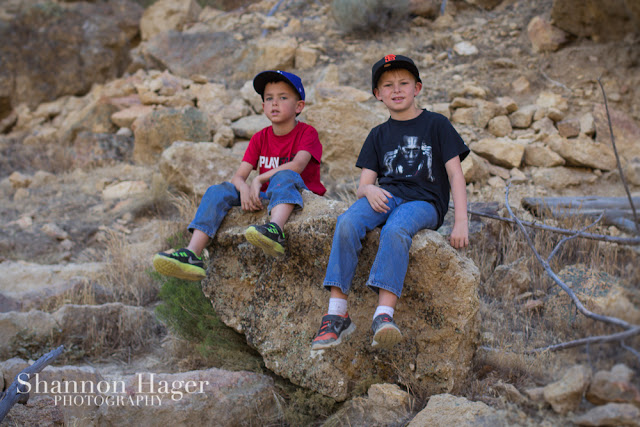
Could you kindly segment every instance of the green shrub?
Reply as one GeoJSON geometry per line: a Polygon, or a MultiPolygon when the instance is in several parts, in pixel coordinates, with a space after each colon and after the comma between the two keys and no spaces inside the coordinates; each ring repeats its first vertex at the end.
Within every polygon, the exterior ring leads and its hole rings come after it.
{"type": "Polygon", "coordinates": [[[371,31],[386,31],[401,27],[406,24],[409,16],[409,0],[333,0],[331,7],[333,16],[336,21],[341,28],[346,31],[362,32],[371,31]]]}
{"type": "Polygon", "coordinates": [[[210,301],[204,296],[198,283],[170,278],[162,284],[159,296],[162,302],[156,309],[157,316],[178,336],[194,343],[201,356],[206,359],[210,366],[232,370],[243,370],[262,371],[262,360],[257,352],[247,345],[244,337],[222,323],[215,312],[210,301]]]}

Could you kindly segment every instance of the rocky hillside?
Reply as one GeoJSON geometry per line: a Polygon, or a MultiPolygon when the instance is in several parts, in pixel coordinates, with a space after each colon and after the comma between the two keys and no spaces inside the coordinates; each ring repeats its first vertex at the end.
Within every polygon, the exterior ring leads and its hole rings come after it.
{"type": "MultiPolygon", "coordinates": [[[[516,228],[488,216],[508,216],[504,195],[519,218],[561,228],[584,228],[583,220],[531,206],[554,197],[627,198],[623,177],[631,195],[640,189],[640,3],[636,0],[614,0],[604,9],[599,2],[570,0],[412,0],[405,2],[296,0],[219,3],[220,10],[193,0],[142,2],[119,0],[83,2],[6,0],[0,10],[0,116],[0,360],[0,391],[29,363],[61,343],[67,349],[56,365],[42,372],[47,381],[88,381],[113,387],[67,398],[82,399],[65,406],[61,392],[34,393],[27,405],[15,405],[5,422],[13,424],[154,425],[164,421],[196,426],[202,419],[226,421],[221,425],[489,425],[640,425],[640,341],[636,334],[611,344],[594,344],[541,355],[528,351],[587,336],[606,335],[640,325],[640,271],[633,239],[638,238],[630,209],[609,210],[589,231],[596,239],[573,239],[556,251],[549,267],[574,290],[589,310],[619,320],[616,327],[584,318],[547,275],[516,228]],[[409,55],[418,63],[424,85],[419,104],[448,116],[473,152],[463,164],[471,212],[471,248],[458,253],[445,242],[451,219],[437,232],[421,232],[414,242],[406,295],[398,306],[397,319],[407,340],[392,352],[371,351],[366,340],[374,297],[362,285],[378,244],[376,231],[367,237],[355,282],[352,315],[359,329],[341,351],[310,354],[308,348],[327,300],[319,288],[336,218],[353,200],[359,172],[353,164],[369,129],[389,117],[370,92],[370,66],[388,52],[409,55]],[[317,128],[324,148],[322,174],[328,193],[324,199],[304,194],[310,208],[295,214],[285,230],[291,236],[285,261],[268,260],[241,239],[244,226],[265,219],[264,212],[247,215],[234,209],[209,249],[209,271],[200,288],[234,338],[247,343],[246,355],[207,360],[156,313],[162,282],[148,274],[153,254],[185,239],[184,229],[207,186],[231,178],[251,135],[267,124],[250,80],[263,69],[286,69],[303,77],[308,101],[300,119],[317,128]]],[[[532,230],[534,243],[545,259],[561,238],[556,234],[532,230]]],[[[590,222],[605,209],[601,207],[588,216],[590,222]]]]}

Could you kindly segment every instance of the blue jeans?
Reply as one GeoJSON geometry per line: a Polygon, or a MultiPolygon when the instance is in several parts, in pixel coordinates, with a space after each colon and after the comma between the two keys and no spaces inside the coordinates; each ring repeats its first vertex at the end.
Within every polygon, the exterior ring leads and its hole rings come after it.
{"type": "Polygon", "coordinates": [[[409,252],[413,237],[419,230],[427,228],[434,229],[437,224],[437,211],[431,203],[423,201],[407,201],[395,196],[387,202],[390,209],[387,213],[379,213],[373,210],[365,197],[359,199],[345,212],[338,217],[328,264],[323,286],[328,289],[332,286],[338,287],[345,295],[349,292],[362,246],[361,242],[367,232],[383,224],[380,235],[378,251],[366,285],[378,293],[380,289],[388,290],[400,298],[409,261],[409,252]]]}
{"type": "MultiPolygon", "coordinates": [[[[210,186],[204,194],[193,220],[188,227],[191,232],[195,229],[202,231],[212,239],[231,207],[241,206],[240,194],[232,183],[226,181],[221,184],[210,186]]],[[[260,193],[260,198],[269,200],[268,213],[277,205],[282,203],[293,204],[300,208],[303,208],[302,190],[307,188],[299,174],[290,170],[282,170],[273,175],[265,192],[260,193]]]]}

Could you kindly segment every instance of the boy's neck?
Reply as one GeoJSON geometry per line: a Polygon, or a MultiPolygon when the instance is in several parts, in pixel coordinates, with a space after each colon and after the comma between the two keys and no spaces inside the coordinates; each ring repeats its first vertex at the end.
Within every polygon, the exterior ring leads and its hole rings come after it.
{"type": "Polygon", "coordinates": [[[274,124],[272,122],[272,129],[275,135],[280,136],[285,135],[292,131],[295,127],[297,123],[297,121],[294,117],[291,121],[288,121],[284,123],[274,124]]]}
{"type": "Polygon", "coordinates": [[[414,119],[422,113],[423,109],[413,106],[413,108],[400,112],[390,111],[390,116],[393,120],[400,121],[406,121],[414,119]]]}

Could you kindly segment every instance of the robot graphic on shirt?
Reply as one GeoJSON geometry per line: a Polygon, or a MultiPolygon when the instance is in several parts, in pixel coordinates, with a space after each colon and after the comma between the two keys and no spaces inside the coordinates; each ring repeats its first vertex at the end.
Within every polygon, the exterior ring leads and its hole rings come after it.
{"type": "Polygon", "coordinates": [[[426,142],[420,140],[418,136],[410,136],[404,135],[402,144],[398,149],[385,153],[384,158],[384,162],[386,169],[385,176],[394,175],[402,176],[406,177],[411,176],[415,176],[426,167],[427,180],[434,182],[432,171],[432,147],[426,144],[426,142]]]}

